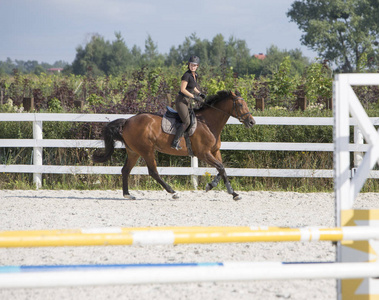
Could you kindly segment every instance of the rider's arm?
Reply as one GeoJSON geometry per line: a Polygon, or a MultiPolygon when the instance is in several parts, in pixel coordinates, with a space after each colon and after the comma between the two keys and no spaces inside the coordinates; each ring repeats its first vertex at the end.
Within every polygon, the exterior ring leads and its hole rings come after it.
{"type": "Polygon", "coordinates": [[[196,86],[194,89],[194,91],[197,95],[201,93],[197,88],[196,86]]]}
{"type": "Polygon", "coordinates": [[[186,96],[190,98],[193,98],[194,96],[194,95],[186,90],[186,88],[188,84],[188,82],[184,80],[182,80],[181,83],[180,89],[181,93],[182,93],[186,96]]]}

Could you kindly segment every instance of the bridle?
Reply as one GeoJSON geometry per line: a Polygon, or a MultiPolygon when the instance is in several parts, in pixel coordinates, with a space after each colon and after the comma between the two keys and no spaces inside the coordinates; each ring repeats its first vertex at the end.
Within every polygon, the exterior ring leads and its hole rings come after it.
{"type": "Polygon", "coordinates": [[[221,112],[229,117],[233,117],[237,119],[243,124],[246,118],[243,118],[247,115],[251,115],[251,112],[249,112],[242,114],[238,108],[237,102],[240,100],[243,100],[243,98],[238,96],[232,98],[233,102],[233,104],[232,113],[228,113],[224,111],[223,110],[206,103],[205,101],[204,104],[212,108],[221,112]],[[235,115],[233,115],[233,112],[235,112],[235,115]]]}
{"type": "MultiPolygon", "coordinates": [[[[243,118],[247,115],[251,115],[251,112],[246,112],[248,113],[241,114],[240,110],[237,109],[237,101],[242,100],[243,100],[243,98],[238,96],[235,99],[233,96],[233,107],[232,112],[235,111],[235,116],[233,116],[232,114],[230,115],[236,118],[243,124],[246,118],[243,118]]],[[[242,106],[241,104],[240,106],[242,106]]]]}

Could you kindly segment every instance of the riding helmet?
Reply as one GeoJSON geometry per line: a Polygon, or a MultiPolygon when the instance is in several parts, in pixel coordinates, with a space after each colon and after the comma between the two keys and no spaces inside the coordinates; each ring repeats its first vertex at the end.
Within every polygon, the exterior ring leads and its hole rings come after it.
{"type": "Polygon", "coordinates": [[[189,59],[188,63],[191,63],[199,65],[200,61],[199,57],[195,56],[191,56],[189,59]]]}

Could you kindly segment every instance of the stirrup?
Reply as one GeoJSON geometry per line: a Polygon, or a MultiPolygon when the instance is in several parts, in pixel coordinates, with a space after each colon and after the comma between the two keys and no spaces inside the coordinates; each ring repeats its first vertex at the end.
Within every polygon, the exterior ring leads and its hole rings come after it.
{"type": "Polygon", "coordinates": [[[174,142],[176,143],[172,143],[171,148],[177,150],[181,150],[182,148],[180,146],[180,142],[178,141],[174,142]]]}

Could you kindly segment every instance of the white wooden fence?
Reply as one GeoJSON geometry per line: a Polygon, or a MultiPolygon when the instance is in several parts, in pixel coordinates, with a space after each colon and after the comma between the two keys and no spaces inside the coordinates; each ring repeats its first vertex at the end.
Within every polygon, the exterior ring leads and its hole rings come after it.
{"type": "MultiPolygon", "coordinates": [[[[0,139],[0,147],[33,147],[33,164],[27,165],[0,165],[0,172],[11,173],[33,173],[36,186],[41,187],[43,173],[66,174],[121,174],[121,166],[112,167],[108,166],[77,166],[43,165],[42,147],[67,148],[103,148],[103,140],[97,140],[43,139],[43,122],[51,121],[74,122],[108,122],[120,118],[128,118],[133,115],[111,114],[66,114],[44,113],[0,113],[0,121],[12,121],[33,122],[33,139],[0,139]]],[[[222,142],[221,150],[234,150],[255,151],[259,150],[282,151],[334,151],[334,143],[275,143],[259,142],[222,142]]],[[[272,177],[302,177],[333,178],[333,169],[322,170],[312,169],[264,169],[242,168],[226,168],[227,174],[231,176],[272,177]]],[[[333,118],[301,117],[255,117],[257,126],[282,125],[317,126],[333,126],[333,118]]],[[[217,171],[213,168],[198,168],[197,157],[191,159],[191,167],[158,167],[158,172],[162,175],[188,175],[199,176],[208,173],[215,176],[217,171]]],[[[349,152],[355,152],[355,165],[358,165],[364,152],[369,148],[364,143],[360,130],[356,129],[354,143],[349,145],[349,152]]],[[[135,166],[131,174],[148,175],[147,168],[135,166]]],[[[227,124],[238,124],[242,126],[239,121],[234,118],[230,118],[227,124]]],[[[379,171],[371,171],[370,178],[379,178],[379,171]]],[[[369,118],[374,125],[379,125],[379,118],[369,118]]],[[[350,125],[356,127],[355,119],[350,119],[350,125]]],[[[117,148],[124,147],[120,143],[116,143],[117,148]]]]}

